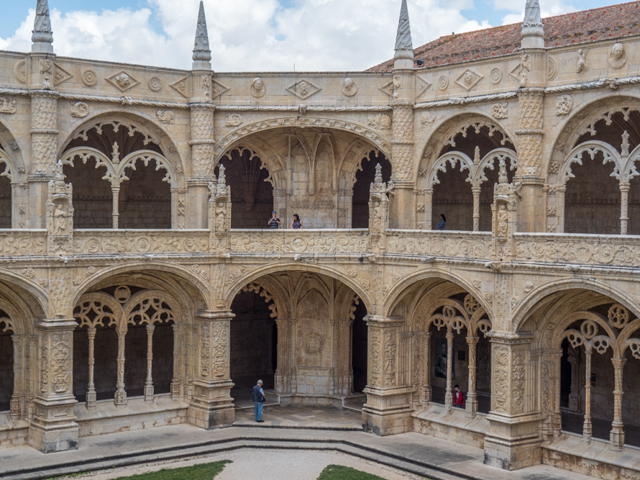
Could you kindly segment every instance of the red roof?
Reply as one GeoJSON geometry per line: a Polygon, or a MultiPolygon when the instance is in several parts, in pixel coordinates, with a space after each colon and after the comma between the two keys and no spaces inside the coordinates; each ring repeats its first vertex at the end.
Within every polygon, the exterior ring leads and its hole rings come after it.
{"type": "MultiPolygon", "coordinates": [[[[577,12],[543,19],[546,47],[553,47],[594,42],[636,35],[640,34],[640,1],[628,3],[577,12]]],[[[445,36],[414,49],[415,60],[424,60],[424,68],[495,57],[513,53],[520,47],[522,22],[483,30],[445,36]]],[[[392,70],[394,61],[391,59],[368,70],[370,72],[388,72],[392,70]]]]}

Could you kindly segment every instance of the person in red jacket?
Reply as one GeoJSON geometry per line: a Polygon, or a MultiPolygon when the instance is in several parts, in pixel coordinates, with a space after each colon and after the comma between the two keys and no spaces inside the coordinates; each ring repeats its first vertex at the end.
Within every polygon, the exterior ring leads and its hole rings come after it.
{"type": "Polygon", "coordinates": [[[460,389],[458,384],[457,383],[454,387],[454,392],[453,405],[456,407],[460,408],[464,408],[464,395],[460,389]]]}

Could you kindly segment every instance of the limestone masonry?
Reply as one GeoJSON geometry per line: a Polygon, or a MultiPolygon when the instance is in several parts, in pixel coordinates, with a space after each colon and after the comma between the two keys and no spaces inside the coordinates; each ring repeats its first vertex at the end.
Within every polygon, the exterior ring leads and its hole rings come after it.
{"type": "Polygon", "coordinates": [[[47,0],[38,0],[31,54],[0,51],[0,446],[30,445],[46,453],[75,449],[90,435],[184,423],[210,430],[234,424],[234,397],[247,400],[252,384],[260,377],[283,405],[331,405],[361,408],[364,429],[380,436],[412,431],[485,448],[485,464],[515,470],[541,462],[611,480],[640,476],[640,207],[640,44],[640,1],[541,20],[538,0],[527,0],[524,23],[446,37],[414,50],[406,0],[402,0],[394,59],[364,73],[225,73],[212,71],[204,8],[200,6],[191,71],[59,57],[55,54],[47,0]],[[453,408],[453,385],[465,392],[465,409],[453,408]],[[276,210],[283,228],[266,228],[272,210],[276,210]],[[303,230],[288,229],[295,212],[303,220],[303,230]],[[445,230],[435,229],[444,214],[445,230]]]}

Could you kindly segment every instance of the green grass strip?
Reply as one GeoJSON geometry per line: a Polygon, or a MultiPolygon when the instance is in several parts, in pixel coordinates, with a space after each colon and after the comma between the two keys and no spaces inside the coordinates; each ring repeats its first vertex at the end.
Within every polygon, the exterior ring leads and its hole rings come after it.
{"type": "Polygon", "coordinates": [[[328,465],[322,472],[318,480],[384,480],[383,478],[375,475],[356,470],[352,468],[338,465],[328,465]]]}
{"type": "Polygon", "coordinates": [[[163,469],[155,472],[151,472],[125,477],[120,477],[115,480],[211,480],[224,469],[225,465],[232,462],[229,459],[221,461],[173,469],[163,469]]]}

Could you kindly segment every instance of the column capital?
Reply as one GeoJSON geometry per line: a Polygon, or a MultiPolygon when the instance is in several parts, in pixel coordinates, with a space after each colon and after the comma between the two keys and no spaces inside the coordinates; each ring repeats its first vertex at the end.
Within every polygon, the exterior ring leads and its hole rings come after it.
{"type": "Polygon", "coordinates": [[[393,327],[398,326],[402,324],[404,320],[400,317],[387,317],[379,315],[367,314],[364,319],[368,326],[381,327],[379,328],[389,327],[393,327]]]}
{"type": "Polygon", "coordinates": [[[524,332],[518,333],[502,331],[495,331],[493,330],[487,333],[487,337],[489,338],[492,343],[497,343],[517,345],[517,344],[530,343],[533,338],[533,333],[529,332],[524,332]]]}
{"type": "Polygon", "coordinates": [[[52,319],[41,319],[37,320],[36,325],[37,328],[43,330],[72,330],[76,328],[78,324],[74,318],[56,318],[52,319]]]}

